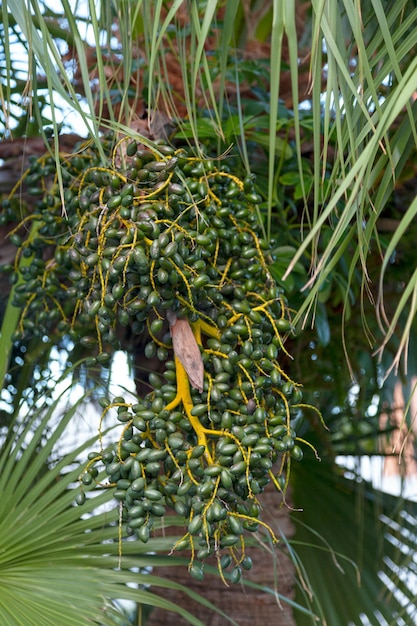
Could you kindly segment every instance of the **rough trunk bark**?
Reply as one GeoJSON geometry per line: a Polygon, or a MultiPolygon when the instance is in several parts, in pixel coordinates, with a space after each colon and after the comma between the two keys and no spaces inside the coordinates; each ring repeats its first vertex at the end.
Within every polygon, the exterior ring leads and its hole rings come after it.
{"type": "MultiPolygon", "coordinates": [[[[264,626],[269,623],[278,626],[296,626],[290,605],[276,596],[239,584],[225,586],[218,575],[206,575],[204,582],[196,582],[189,574],[186,568],[161,568],[154,569],[154,574],[169,577],[175,576],[175,581],[200,594],[235,621],[240,626],[264,626]]],[[[247,552],[253,561],[253,569],[244,573],[244,579],[271,588],[285,598],[294,599],[294,580],[295,572],[293,564],[286,553],[282,541],[275,548],[273,554],[261,547],[250,547],[247,552]]],[[[289,509],[285,506],[280,506],[280,497],[273,488],[268,488],[260,499],[263,509],[262,519],[271,526],[278,538],[281,534],[290,539],[294,531],[289,515],[289,509]]],[[[225,626],[228,622],[225,617],[199,604],[184,593],[173,590],[167,590],[163,592],[165,598],[185,608],[202,621],[207,626],[225,626]]],[[[147,626],[184,626],[189,623],[174,614],[156,608],[148,618],[147,626]]]]}

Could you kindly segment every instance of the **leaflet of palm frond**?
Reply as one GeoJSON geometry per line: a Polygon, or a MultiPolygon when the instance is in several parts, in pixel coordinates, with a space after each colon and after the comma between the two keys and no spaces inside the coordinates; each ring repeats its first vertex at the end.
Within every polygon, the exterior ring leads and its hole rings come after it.
{"type": "MultiPolygon", "coordinates": [[[[405,620],[415,619],[417,609],[412,590],[407,584],[415,569],[411,556],[415,550],[416,536],[412,530],[417,512],[416,503],[399,499],[372,489],[368,483],[344,477],[339,467],[332,468],[328,463],[308,463],[305,458],[303,463],[294,468],[294,506],[301,505],[304,511],[292,514],[296,529],[294,546],[303,568],[305,577],[315,594],[311,598],[299,586],[297,594],[310,602],[315,612],[321,616],[323,625],[333,625],[362,624],[360,616],[366,616],[372,626],[381,624],[377,615],[384,617],[389,624],[397,624],[398,615],[402,615],[405,620]]],[[[300,615],[298,625],[305,626],[312,623],[309,619],[300,615]]]]}

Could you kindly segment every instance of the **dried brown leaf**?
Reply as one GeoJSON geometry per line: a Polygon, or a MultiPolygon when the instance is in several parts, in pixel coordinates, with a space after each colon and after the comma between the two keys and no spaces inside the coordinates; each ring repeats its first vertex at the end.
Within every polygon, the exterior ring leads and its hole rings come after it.
{"type": "Polygon", "coordinates": [[[172,312],[168,317],[173,345],[173,349],[176,356],[180,361],[184,368],[188,376],[191,386],[196,389],[201,393],[203,391],[204,371],[204,367],[199,347],[192,331],[189,321],[186,319],[178,319],[172,312]]]}

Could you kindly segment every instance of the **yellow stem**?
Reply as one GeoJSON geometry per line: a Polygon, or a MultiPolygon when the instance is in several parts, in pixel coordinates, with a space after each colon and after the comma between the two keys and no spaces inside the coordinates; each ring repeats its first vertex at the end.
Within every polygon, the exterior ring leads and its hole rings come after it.
{"type": "Polygon", "coordinates": [[[177,381],[177,393],[175,397],[164,409],[170,411],[181,403],[182,403],[187,416],[197,436],[197,445],[203,445],[205,449],[205,456],[209,464],[213,464],[213,460],[209,451],[206,435],[207,430],[200,423],[198,417],[192,415],[193,404],[191,396],[190,387],[188,376],[179,358],[175,355],[174,355],[177,381]]]}

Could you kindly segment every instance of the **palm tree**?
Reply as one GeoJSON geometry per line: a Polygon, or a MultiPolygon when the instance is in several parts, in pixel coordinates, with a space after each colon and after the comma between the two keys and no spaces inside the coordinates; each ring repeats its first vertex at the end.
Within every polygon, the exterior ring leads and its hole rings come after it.
{"type": "MultiPolygon", "coordinates": [[[[233,164],[242,179],[256,171],[256,203],[264,238],[272,244],[274,262],[270,271],[298,312],[293,322],[307,329],[285,344],[290,376],[314,391],[310,404],[318,406],[333,434],[328,437],[319,418],[302,422],[303,436],[329,462],[303,475],[306,459],[294,471],[294,505],[311,512],[324,511],[322,516],[309,522],[313,532],[323,536],[322,548],[334,556],[332,549],[357,560],[332,532],[332,510],[326,515],[324,505],[333,497],[346,524],[352,527],[352,495],[358,492],[357,482],[333,479],[335,454],[371,454],[377,451],[378,423],[368,410],[375,396],[382,401],[397,371],[409,376],[415,372],[408,344],[413,337],[415,270],[411,245],[415,200],[407,191],[416,140],[415,117],[415,9],[412,2],[401,4],[375,0],[370,7],[353,7],[347,2],[251,3],[181,2],[130,5],[119,1],[98,10],[91,4],[88,17],[77,15],[66,1],[56,13],[38,1],[29,10],[14,0],[6,0],[2,10],[4,69],[3,116],[7,132],[23,135],[28,146],[30,133],[43,137],[57,169],[54,193],[59,202],[69,203],[61,154],[62,140],[51,143],[48,133],[58,138],[61,124],[57,96],[77,115],[84,128],[80,133],[95,145],[98,169],[105,159],[102,134],[109,130],[119,138],[126,136],[144,142],[175,133],[176,140],[194,147],[198,159],[207,154],[226,157],[232,143],[236,146],[233,164]],[[28,54],[28,71],[23,75],[12,51],[14,42],[28,54]],[[314,493],[320,506],[308,507],[310,495],[314,493]],[[24,89],[26,100],[18,100],[24,89]],[[82,23],[89,27],[82,35],[82,23]],[[313,319],[314,331],[307,330],[313,319]]],[[[365,586],[347,608],[339,601],[339,615],[327,593],[322,593],[309,563],[307,545],[310,541],[295,514],[297,548],[285,537],[281,538],[298,574],[299,596],[295,614],[298,623],[311,618],[310,606],[323,622],[344,624],[366,612],[371,620],[374,608],[366,600],[375,596],[378,568],[366,555],[363,562],[365,586]]],[[[12,382],[16,380],[9,356],[19,340],[20,309],[7,305],[1,336],[4,371],[12,382]]],[[[24,350],[46,365],[51,351],[35,338],[24,350]]],[[[272,589],[283,590],[267,560],[258,580],[272,589]]],[[[398,608],[395,593],[392,603],[382,602],[378,609],[392,621],[398,608]]],[[[126,336],[124,346],[139,364],[144,345],[131,344],[126,336]]],[[[4,233],[9,232],[15,206],[5,204],[4,233]]],[[[33,170],[27,186],[26,193],[39,174],[33,170]]],[[[157,383],[157,377],[142,380],[142,386],[157,383]]],[[[238,624],[245,624],[243,612],[234,615],[238,624]]],[[[373,551],[375,546],[367,535],[365,547],[373,551]]],[[[10,239],[19,242],[14,222],[10,239]]],[[[59,331],[51,344],[63,345],[59,331]]],[[[20,270],[31,263],[22,254],[20,270]]],[[[335,575],[331,564],[324,584],[335,575]]],[[[89,343],[84,337],[82,357],[89,343]]],[[[34,226],[28,238],[38,236],[34,226]]],[[[28,366],[28,384],[34,371],[28,366]]],[[[42,178],[49,183],[50,169],[42,178]]]]}

